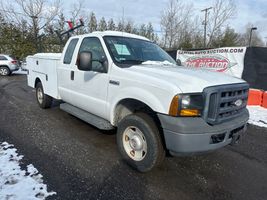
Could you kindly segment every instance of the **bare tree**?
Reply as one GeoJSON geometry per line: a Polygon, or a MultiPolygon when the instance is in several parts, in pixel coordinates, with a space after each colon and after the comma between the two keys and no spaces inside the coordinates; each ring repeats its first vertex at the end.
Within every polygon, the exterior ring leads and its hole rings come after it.
{"type": "Polygon", "coordinates": [[[216,35],[219,37],[223,36],[218,33],[220,33],[223,26],[223,25],[227,25],[226,22],[234,16],[236,12],[236,6],[234,2],[234,0],[215,0],[212,7],[212,11],[210,12],[208,16],[207,27],[208,39],[207,46],[209,47],[214,39],[215,41],[216,39],[216,35]]]}
{"type": "Polygon", "coordinates": [[[72,4],[71,8],[72,6],[71,12],[70,10],[72,20],[76,20],[77,18],[81,17],[80,15],[84,12],[83,9],[84,5],[84,1],[79,0],[77,3],[72,4]]]}
{"type": "Polygon", "coordinates": [[[25,22],[27,22],[27,25],[32,29],[34,41],[36,42],[36,46],[38,43],[39,32],[56,17],[60,8],[60,0],[55,0],[49,4],[44,0],[14,0],[14,3],[10,4],[10,2],[1,0],[1,7],[3,8],[5,17],[14,24],[16,24],[20,26],[25,22]]]}
{"type": "MultiPolygon", "coordinates": [[[[80,23],[79,19],[80,21],[80,19],[85,20],[81,17],[84,16],[85,16],[83,6],[84,8],[84,1],[80,0],[79,1],[71,5],[72,8],[70,12],[71,16],[71,20],[75,26],[76,25],[80,23]]],[[[75,30],[74,34],[77,35],[84,34],[86,33],[86,29],[83,27],[80,28],[75,30]]]]}
{"type": "Polygon", "coordinates": [[[201,21],[200,16],[195,16],[193,19],[192,23],[191,24],[190,32],[191,36],[191,40],[193,48],[194,48],[198,49],[203,47],[203,38],[202,29],[200,28],[201,26],[200,27],[201,21]]]}
{"type": "MultiPolygon", "coordinates": [[[[240,34],[239,38],[238,43],[240,46],[247,46],[249,45],[249,41],[251,29],[253,26],[253,24],[249,23],[245,26],[245,28],[246,32],[241,34],[240,34]]],[[[259,35],[257,31],[253,31],[251,41],[251,46],[264,46],[264,42],[260,36],[259,35]]]]}
{"type": "Polygon", "coordinates": [[[187,3],[184,3],[180,0],[169,0],[167,7],[162,13],[161,18],[161,28],[163,32],[163,46],[166,48],[173,48],[179,46],[180,42],[181,42],[181,38],[183,38],[188,31],[189,26],[190,28],[190,24],[189,22],[191,18],[192,14],[192,10],[193,6],[192,5],[187,3]]]}

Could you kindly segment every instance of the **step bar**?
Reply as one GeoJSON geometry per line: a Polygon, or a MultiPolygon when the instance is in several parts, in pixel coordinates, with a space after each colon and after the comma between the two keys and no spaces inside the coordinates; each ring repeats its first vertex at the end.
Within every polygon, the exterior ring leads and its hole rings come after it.
{"type": "Polygon", "coordinates": [[[110,130],[114,129],[114,126],[111,125],[110,122],[104,119],[90,113],[72,105],[67,103],[64,103],[60,104],[60,109],[63,110],[68,113],[90,124],[102,130],[110,130]]]}

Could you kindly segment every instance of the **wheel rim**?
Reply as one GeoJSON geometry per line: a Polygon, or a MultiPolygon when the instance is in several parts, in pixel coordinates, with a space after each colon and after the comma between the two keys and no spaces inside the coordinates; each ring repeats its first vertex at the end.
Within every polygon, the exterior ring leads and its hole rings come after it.
{"type": "Polygon", "coordinates": [[[124,149],[130,158],[136,161],[140,161],[144,159],[147,153],[147,144],[146,139],[143,133],[138,128],[134,126],[131,126],[126,128],[123,134],[123,145],[124,149]]]}
{"type": "Polygon", "coordinates": [[[37,91],[37,99],[40,104],[42,104],[43,100],[43,92],[41,88],[38,88],[37,91]]]}
{"type": "Polygon", "coordinates": [[[5,68],[0,68],[0,74],[3,75],[7,75],[8,74],[8,70],[5,68]]]}

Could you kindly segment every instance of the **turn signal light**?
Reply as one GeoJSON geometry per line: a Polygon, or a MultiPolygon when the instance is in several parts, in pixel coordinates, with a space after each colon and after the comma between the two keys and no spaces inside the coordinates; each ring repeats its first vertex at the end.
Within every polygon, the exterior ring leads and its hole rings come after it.
{"type": "Polygon", "coordinates": [[[199,110],[193,109],[182,109],[180,112],[180,116],[199,116],[200,114],[199,110]]]}
{"type": "Polygon", "coordinates": [[[178,106],[179,102],[178,99],[178,95],[174,96],[170,105],[169,111],[169,115],[172,116],[177,116],[178,114],[178,106]]]}

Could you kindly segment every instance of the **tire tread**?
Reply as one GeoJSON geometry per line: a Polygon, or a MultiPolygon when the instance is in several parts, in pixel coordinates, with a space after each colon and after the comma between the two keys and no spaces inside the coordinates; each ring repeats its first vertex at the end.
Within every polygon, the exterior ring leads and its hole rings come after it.
{"type": "Polygon", "coordinates": [[[53,98],[48,95],[45,94],[43,88],[42,83],[40,82],[38,82],[36,86],[36,96],[37,102],[40,107],[44,109],[49,108],[50,108],[52,104],[53,98]],[[42,89],[44,98],[42,104],[40,104],[37,98],[37,91],[40,86],[41,88],[42,89]]]}
{"type": "Polygon", "coordinates": [[[165,152],[160,134],[160,132],[156,124],[151,115],[142,112],[138,112],[133,114],[129,115],[122,119],[118,125],[117,140],[119,150],[125,161],[131,166],[135,169],[141,172],[145,172],[149,171],[153,168],[161,164],[165,157],[165,152]],[[123,146],[121,137],[126,127],[130,126],[131,125],[136,125],[138,124],[143,128],[144,128],[150,133],[142,133],[146,135],[147,143],[150,143],[153,146],[150,148],[154,148],[154,152],[148,152],[144,160],[140,161],[135,161],[130,158],[125,151],[123,146]],[[149,138],[149,142],[148,141],[149,138]]]}

